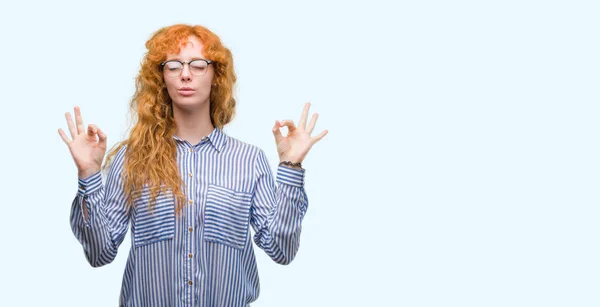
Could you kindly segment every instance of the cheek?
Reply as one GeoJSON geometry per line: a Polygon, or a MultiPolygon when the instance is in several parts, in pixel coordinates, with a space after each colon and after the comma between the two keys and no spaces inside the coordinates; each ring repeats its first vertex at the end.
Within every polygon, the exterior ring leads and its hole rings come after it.
{"type": "Polygon", "coordinates": [[[213,72],[211,68],[201,79],[201,84],[210,88],[214,79],[214,70],[213,72]]]}
{"type": "Polygon", "coordinates": [[[208,78],[198,78],[192,83],[194,87],[195,87],[203,92],[205,92],[210,91],[211,87],[211,80],[208,78]]]}
{"type": "Polygon", "coordinates": [[[164,80],[165,84],[166,87],[169,92],[173,90],[175,87],[174,81],[167,78],[162,79],[164,80]]]}

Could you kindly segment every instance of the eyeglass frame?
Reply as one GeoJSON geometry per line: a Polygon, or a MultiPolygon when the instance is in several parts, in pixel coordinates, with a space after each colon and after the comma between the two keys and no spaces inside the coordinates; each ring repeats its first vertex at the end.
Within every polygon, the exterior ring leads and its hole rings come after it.
{"type": "MultiPolygon", "coordinates": [[[[196,61],[203,61],[207,63],[207,69],[212,63],[214,66],[214,61],[203,59],[195,59],[190,61],[184,62],[186,61],[173,60],[163,61],[160,65],[162,70],[164,71],[164,67],[166,63],[171,62],[179,62],[182,66],[182,68],[179,74],[180,77],[182,73],[185,65],[186,64],[188,64],[188,69],[190,64],[190,63],[196,61]]],[[[197,75],[192,73],[195,76],[202,76],[206,74],[206,72],[202,75],[197,75]]],[[[173,78],[175,77],[174,75],[173,78]]],[[[190,72],[191,73],[191,69],[190,72]]]]}

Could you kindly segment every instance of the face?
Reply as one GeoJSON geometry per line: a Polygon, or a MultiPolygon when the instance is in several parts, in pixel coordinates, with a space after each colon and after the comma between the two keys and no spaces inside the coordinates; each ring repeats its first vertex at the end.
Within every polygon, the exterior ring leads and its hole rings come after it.
{"type": "MultiPolygon", "coordinates": [[[[172,100],[175,107],[187,110],[192,110],[209,103],[211,87],[214,75],[214,71],[213,64],[208,65],[203,75],[195,75],[200,71],[196,68],[190,68],[190,64],[184,64],[180,75],[176,76],[168,76],[166,65],[163,70],[163,75],[168,93],[172,100]]],[[[166,60],[178,60],[183,62],[187,62],[198,59],[206,59],[203,55],[203,45],[195,36],[191,36],[187,43],[181,45],[180,53],[176,54],[168,54],[166,60]]]]}

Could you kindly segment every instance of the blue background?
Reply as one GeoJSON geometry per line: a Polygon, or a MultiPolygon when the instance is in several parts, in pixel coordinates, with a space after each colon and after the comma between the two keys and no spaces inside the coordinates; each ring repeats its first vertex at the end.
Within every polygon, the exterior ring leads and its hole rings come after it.
{"type": "Polygon", "coordinates": [[[108,136],[109,147],[126,136],[128,104],[148,37],[161,27],[181,22],[204,25],[214,31],[233,52],[238,78],[236,119],[224,132],[264,149],[274,170],[278,158],[270,129],[277,118],[298,120],[304,103],[309,100],[320,117],[314,134],[328,128],[329,134],[311,150],[304,162],[310,207],[304,221],[301,248],[290,266],[275,265],[261,250],[256,250],[262,289],[257,306],[600,306],[599,193],[599,116],[600,46],[598,37],[600,5],[595,1],[301,1],[284,3],[277,1],[108,1],[91,3],[60,1],[5,1],[0,4],[1,65],[2,211],[0,225],[3,240],[0,306],[115,306],[117,302],[130,241],[129,233],[114,263],[98,269],[90,268],[69,226],[69,210],[77,188],[76,168],[56,129],[67,128],[63,114],[79,104],[85,122],[99,125],[108,136]]]}

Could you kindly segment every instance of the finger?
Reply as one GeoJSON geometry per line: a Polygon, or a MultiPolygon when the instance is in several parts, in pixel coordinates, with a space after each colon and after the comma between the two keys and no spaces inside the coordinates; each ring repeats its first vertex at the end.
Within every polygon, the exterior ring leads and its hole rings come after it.
{"type": "Polygon", "coordinates": [[[66,117],[69,130],[72,139],[76,139],[75,138],[77,135],[75,126],[72,118],[70,113],[68,111],[66,114],[65,112],[65,117],[66,117]]]}
{"type": "Polygon", "coordinates": [[[306,103],[305,103],[301,116],[300,120],[299,121],[298,128],[303,129],[305,129],[309,110],[310,108],[310,103],[308,102],[306,103]]]}
{"type": "Polygon", "coordinates": [[[329,130],[325,130],[323,131],[318,135],[316,137],[312,138],[313,142],[313,145],[317,143],[319,141],[326,135],[327,135],[328,131],[329,130]]]}
{"type": "Polygon", "coordinates": [[[100,128],[96,127],[98,132],[99,142],[99,144],[105,147],[106,147],[107,140],[107,136],[100,128]]]}
{"type": "Polygon", "coordinates": [[[314,113],[311,118],[311,121],[310,121],[306,130],[308,132],[309,136],[313,131],[316,124],[316,122],[318,118],[318,113],[314,113]]]}
{"type": "Polygon", "coordinates": [[[96,125],[91,124],[89,126],[88,124],[87,135],[88,137],[93,138],[94,141],[96,141],[97,130],[95,126],[96,125]]]}
{"type": "Polygon", "coordinates": [[[60,128],[59,127],[58,132],[59,134],[65,143],[65,144],[69,145],[70,141],[64,131],[60,128]]]}
{"type": "Polygon", "coordinates": [[[277,122],[276,120],[275,125],[272,129],[272,131],[274,135],[276,143],[279,143],[283,138],[283,137],[280,130],[280,124],[278,120],[277,122]]]}
{"type": "Polygon", "coordinates": [[[286,126],[288,127],[288,131],[291,132],[295,130],[296,130],[296,126],[294,124],[293,120],[285,120],[281,121],[282,126],[286,126]]]}
{"type": "Polygon", "coordinates": [[[75,117],[77,129],[78,134],[85,133],[85,127],[84,127],[82,118],[81,114],[80,109],[77,105],[74,109],[75,109],[75,117]]]}

